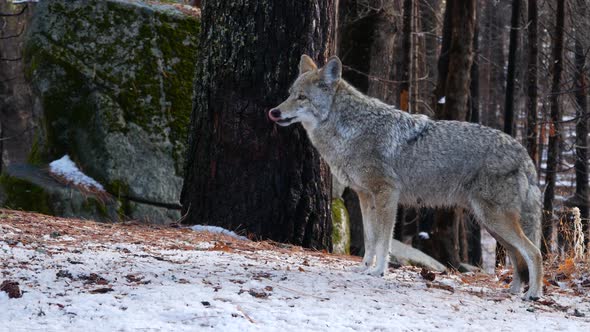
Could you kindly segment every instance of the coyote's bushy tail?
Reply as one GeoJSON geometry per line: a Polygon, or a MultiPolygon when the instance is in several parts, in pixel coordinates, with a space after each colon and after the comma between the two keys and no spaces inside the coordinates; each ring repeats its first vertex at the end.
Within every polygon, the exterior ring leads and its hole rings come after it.
{"type": "Polygon", "coordinates": [[[525,234],[534,245],[540,248],[542,235],[541,231],[542,213],[541,192],[537,184],[537,174],[533,163],[529,160],[526,164],[525,168],[525,172],[528,182],[528,186],[522,208],[521,215],[521,225],[525,234]]]}

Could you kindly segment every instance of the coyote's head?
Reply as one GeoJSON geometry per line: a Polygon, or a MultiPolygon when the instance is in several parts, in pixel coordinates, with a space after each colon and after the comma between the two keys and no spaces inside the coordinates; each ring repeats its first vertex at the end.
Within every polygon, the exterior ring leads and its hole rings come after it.
{"type": "Polygon", "coordinates": [[[324,67],[319,70],[313,60],[308,55],[302,55],[299,66],[299,76],[293,84],[289,91],[290,95],[285,101],[275,108],[271,109],[268,114],[270,119],[281,126],[287,126],[293,123],[301,122],[306,129],[313,128],[320,122],[327,118],[332,105],[334,95],[339,82],[341,78],[342,68],[341,61],[336,57],[331,57],[324,67]]]}

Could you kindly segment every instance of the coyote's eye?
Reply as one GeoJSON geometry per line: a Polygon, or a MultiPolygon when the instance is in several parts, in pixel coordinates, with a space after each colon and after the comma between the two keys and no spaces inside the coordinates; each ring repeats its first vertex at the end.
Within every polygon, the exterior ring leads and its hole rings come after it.
{"type": "Polygon", "coordinates": [[[308,98],[304,95],[302,94],[301,94],[298,96],[298,100],[304,100],[308,98]]]}

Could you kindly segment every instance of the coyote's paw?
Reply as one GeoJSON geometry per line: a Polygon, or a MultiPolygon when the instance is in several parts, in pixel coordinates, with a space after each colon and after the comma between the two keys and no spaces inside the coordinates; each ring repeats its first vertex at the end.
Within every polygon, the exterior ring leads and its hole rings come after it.
{"type": "Polygon", "coordinates": [[[510,285],[509,292],[510,293],[516,295],[521,294],[521,284],[519,283],[514,283],[514,282],[510,285]]]}
{"type": "Polygon", "coordinates": [[[353,272],[362,273],[366,272],[370,267],[364,263],[360,263],[362,264],[352,267],[351,269],[353,272]]]}
{"type": "Polygon", "coordinates": [[[522,300],[527,301],[538,301],[541,297],[542,293],[540,292],[536,292],[532,293],[529,291],[527,291],[523,297],[522,295],[522,300]]]}
{"type": "Polygon", "coordinates": [[[384,269],[378,268],[372,268],[366,271],[365,270],[365,274],[377,277],[383,277],[385,272],[384,269]]]}

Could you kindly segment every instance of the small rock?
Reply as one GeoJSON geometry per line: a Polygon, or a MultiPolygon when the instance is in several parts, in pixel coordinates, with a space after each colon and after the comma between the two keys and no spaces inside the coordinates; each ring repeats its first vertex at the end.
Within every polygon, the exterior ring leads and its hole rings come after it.
{"type": "Polygon", "coordinates": [[[65,270],[61,270],[57,272],[56,275],[57,278],[68,278],[73,280],[74,279],[72,275],[69,271],[65,270]]]}
{"type": "Polygon", "coordinates": [[[251,289],[248,291],[251,296],[258,298],[268,298],[270,294],[265,292],[265,291],[258,289],[251,289]]]}
{"type": "Polygon", "coordinates": [[[18,298],[22,297],[22,294],[20,290],[18,282],[7,280],[0,285],[0,291],[3,291],[7,293],[9,298],[18,298]]]}
{"type": "Polygon", "coordinates": [[[434,281],[436,276],[434,273],[425,268],[422,268],[420,274],[423,278],[429,281],[434,281]]]}
{"type": "Polygon", "coordinates": [[[89,291],[89,293],[94,294],[102,294],[107,293],[115,290],[111,288],[99,288],[97,289],[96,289],[89,291]]]}
{"type": "Polygon", "coordinates": [[[573,316],[574,315],[576,317],[585,317],[585,314],[581,312],[577,309],[575,309],[574,312],[573,316]]]}

